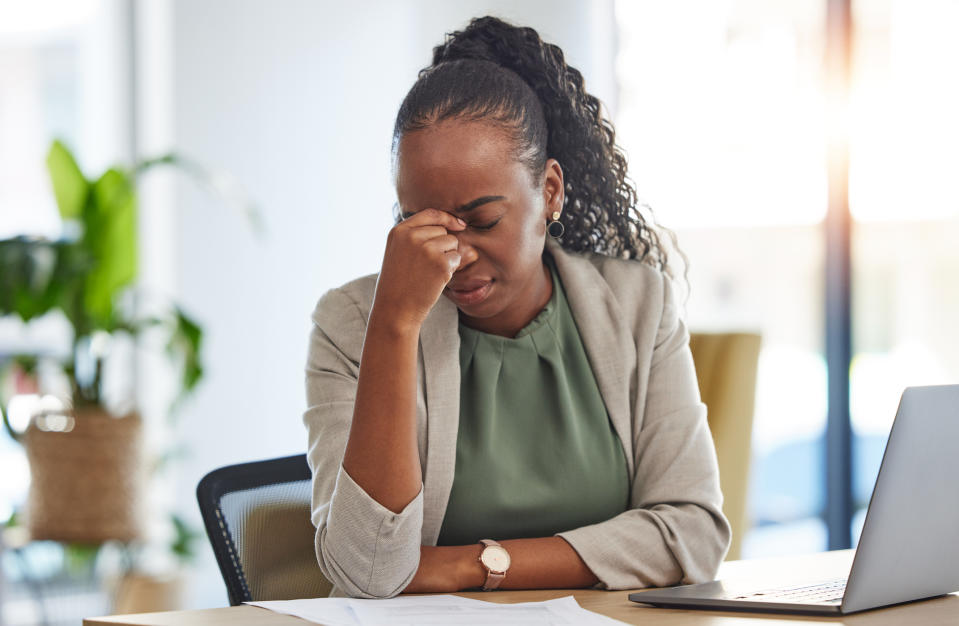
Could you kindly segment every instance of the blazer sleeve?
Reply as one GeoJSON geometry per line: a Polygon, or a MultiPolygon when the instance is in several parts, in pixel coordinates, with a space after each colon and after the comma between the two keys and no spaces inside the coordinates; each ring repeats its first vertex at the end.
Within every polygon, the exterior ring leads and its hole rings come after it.
{"type": "Polygon", "coordinates": [[[664,278],[663,289],[664,303],[648,368],[637,366],[638,376],[648,371],[648,381],[637,381],[634,388],[647,391],[634,410],[633,437],[634,469],[629,510],[607,521],[561,533],[600,580],[599,587],[609,589],[626,589],[712,581],[728,547],[731,535],[730,527],[722,512],[722,500],[715,449],[706,420],[706,406],[701,402],[689,344],[689,334],[681,318],[669,280],[664,278]]]}
{"type": "Polygon", "coordinates": [[[367,322],[360,308],[342,287],[322,296],[313,314],[306,371],[307,408],[303,419],[308,431],[308,459],[312,472],[312,522],[316,528],[315,545],[317,560],[322,573],[340,590],[353,597],[376,598],[396,596],[409,584],[418,568],[423,514],[423,489],[398,515],[382,506],[357,485],[341,466],[350,430],[359,370],[359,363],[367,322]]]}

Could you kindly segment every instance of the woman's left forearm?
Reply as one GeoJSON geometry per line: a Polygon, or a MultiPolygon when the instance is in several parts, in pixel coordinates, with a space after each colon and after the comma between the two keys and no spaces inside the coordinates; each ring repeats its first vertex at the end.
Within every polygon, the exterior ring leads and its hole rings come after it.
{"type": "MultiPolygon", "coordinates": [[[[560,537],[507,540],[500,542],[510,555],[511,563],[506,576],[498,588],[505,589],[582,588],[594,586],[599,581],[571,545],[560,537]]],[[[479,543],[465,546],[422,546],[419,569],[404,593],[423,593],[450,592],[482,587],[486,580],[487,571],[478,559],[483,548],[479,543]]]]}

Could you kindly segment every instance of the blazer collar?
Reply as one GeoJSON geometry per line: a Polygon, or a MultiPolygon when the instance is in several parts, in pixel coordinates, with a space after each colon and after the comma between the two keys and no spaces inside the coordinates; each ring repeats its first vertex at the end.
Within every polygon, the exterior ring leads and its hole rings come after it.
{"type": "Polygon", "coordinates": [[[630,477],[634,472],[634,458],[632,449],[631,406],[631,374],[636,368],[635,342],[618,301],[606,280],[588,257],[564,251],[554,240],[548,239],[546,248],[553,257],[565,290],[568,302],[600,392],[605,404],[612,424],[622,444],[630,477]]]}

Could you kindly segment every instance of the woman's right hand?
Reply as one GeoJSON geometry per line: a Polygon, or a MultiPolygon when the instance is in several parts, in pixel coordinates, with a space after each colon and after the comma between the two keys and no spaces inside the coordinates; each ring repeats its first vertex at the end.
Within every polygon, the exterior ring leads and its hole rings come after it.
{"type": "Polygon", "coordinates": [[[377,282],[371,319],[378,311],[386,314],[390,325],[399,330],[417,331],[441,295],[443,290],[463,260],[460,252],[458,238],[451,233],[465,230],[466,223],[447,212],[434,209],[423,209],[395,226],[389,232],[382,268],[377,282]]]}

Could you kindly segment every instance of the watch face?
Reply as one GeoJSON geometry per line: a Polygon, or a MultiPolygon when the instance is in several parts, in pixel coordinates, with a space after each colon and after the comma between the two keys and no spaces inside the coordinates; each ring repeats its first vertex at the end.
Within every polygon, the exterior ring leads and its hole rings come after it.
{"type": "Polygon", "coordinates": [[[502,546],[487,546],[481,554],[481,561],[485,567],[494,572],[499,573],[504,573],[508,568],[510,564],[510,558],[508,553],[502,546]]]}

